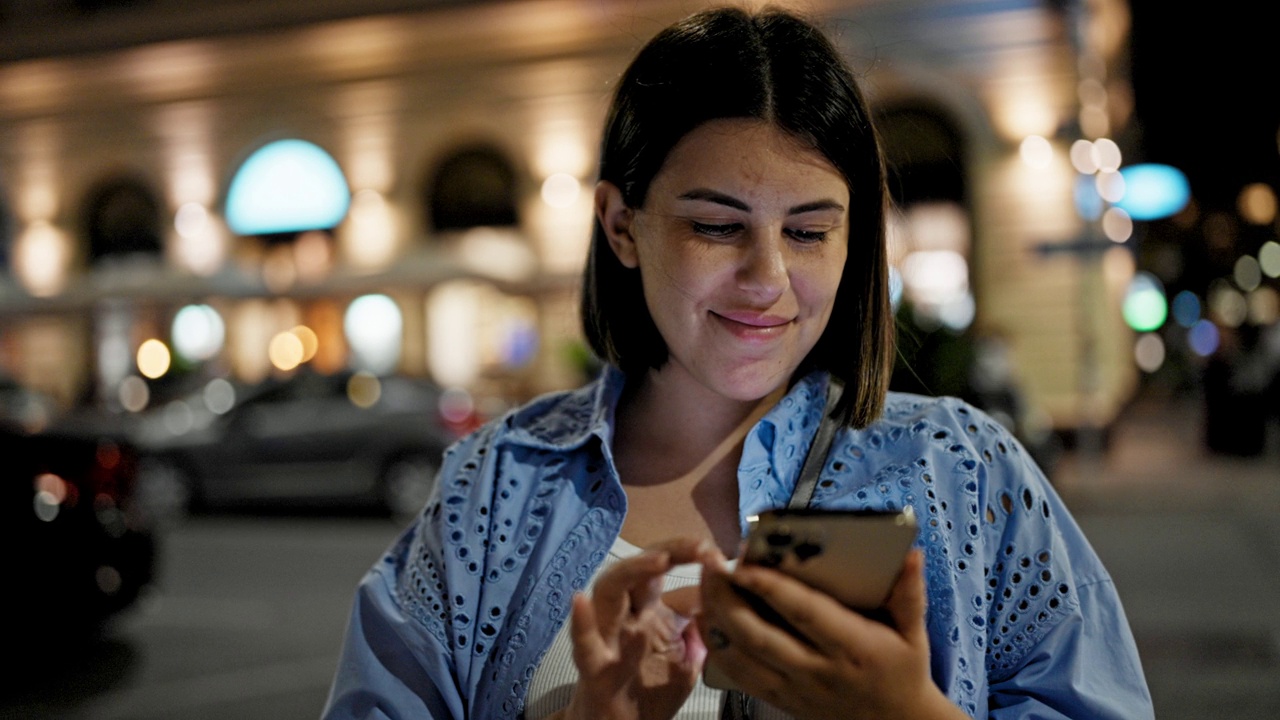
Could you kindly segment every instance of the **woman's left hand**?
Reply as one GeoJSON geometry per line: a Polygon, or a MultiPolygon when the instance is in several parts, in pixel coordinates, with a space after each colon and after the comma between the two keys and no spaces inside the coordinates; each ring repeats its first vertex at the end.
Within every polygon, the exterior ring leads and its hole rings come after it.
{"type": "Polygon", "coordinates": [[[912,550],[884,608],[893,624],[888,625],[850,610],[826,594],[772,569],[741,564],[732,574],[710,562],[703,567],[702,613],[697,622],[709,652],[707,662],[717,665],[737,686],[798,718],[939,718],[966,717],[933,683],[929,669],[929,643],[925,620],[925,595],[922,552],[912,550]],[[808,642],[761,618],[734,589],[735,585],[761,598],[806,638],[808,642]]]}

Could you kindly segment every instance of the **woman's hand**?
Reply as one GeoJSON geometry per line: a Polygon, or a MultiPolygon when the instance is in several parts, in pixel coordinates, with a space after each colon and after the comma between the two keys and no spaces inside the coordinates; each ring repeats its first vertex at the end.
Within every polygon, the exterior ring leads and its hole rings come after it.
{"type": "Polygon", "coordinates": [[[574,645],[573,658],[581,676],[563,717],[575,720],[664,720],[675,715],[695,685],[707,653],[692,618],[697,611],[699,595],[697,587],[662,593],[663,575],[674,565],[701,561],[710,548],[709,544],[692,539],[677,539],[653,546],[640,555],[615,564],[600,576],[589,599],[581,593],[574,597],[570,631],[574,645]]]}
{"type": "Polygon", "coordinates": [[[707,662],[714,663],[739,687],[798,718],[966,718],[932,682],[929,670],[929,645],[925,619],[925,595],[922,552],[914,550],[908,556],[885,607],[893,626],[873,620],[847,608],[829,596],[779,572],[758,566],[740,565],[731,575],[717,562],[704,563],[702,587],[702,614],[697,621],[710,652],[707,662]],[[801,639],[761,618],[734,589],[735,585],[760,597],[805,637],[801,639]]]}

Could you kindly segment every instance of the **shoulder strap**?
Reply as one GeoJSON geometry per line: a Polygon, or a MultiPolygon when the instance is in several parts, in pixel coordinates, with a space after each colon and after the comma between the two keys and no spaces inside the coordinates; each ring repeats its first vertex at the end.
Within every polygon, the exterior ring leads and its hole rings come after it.
{"type": "Polygon", "coordinates": [[[810,447],[799,479],[788,503],[790,509],[804,508],[809,506],[838,425],[832,416],[835,407],[843,391],[843,386],[834,378],[830,378],[827,385],[827,394],[821,422],[810,447]]]}

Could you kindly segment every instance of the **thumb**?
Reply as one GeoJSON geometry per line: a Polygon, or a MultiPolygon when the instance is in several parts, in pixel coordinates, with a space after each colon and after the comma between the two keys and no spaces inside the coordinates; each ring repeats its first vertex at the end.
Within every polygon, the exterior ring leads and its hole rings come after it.
{"type": "Polygon", "coordinates": [[[925,582],[923,573],[924,555],[920,549],[913,549],[908,554],[904,561],[902,570],[890,594],[886,607],[898,632],[911,644],[928,643],[925,620],[926,602],[925,582]]]}

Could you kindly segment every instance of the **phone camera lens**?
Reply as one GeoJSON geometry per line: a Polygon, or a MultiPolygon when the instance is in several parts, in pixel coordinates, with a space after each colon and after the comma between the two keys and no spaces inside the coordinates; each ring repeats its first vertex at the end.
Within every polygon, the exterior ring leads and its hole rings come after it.
{"type": "Polygon", "coordinates": [[[769,546],[774,548],[787,547],[793,543],[793,537],[789,528],[782,526],[777,529],[770,532],[766,535],[766,541],[769,546]]]}

